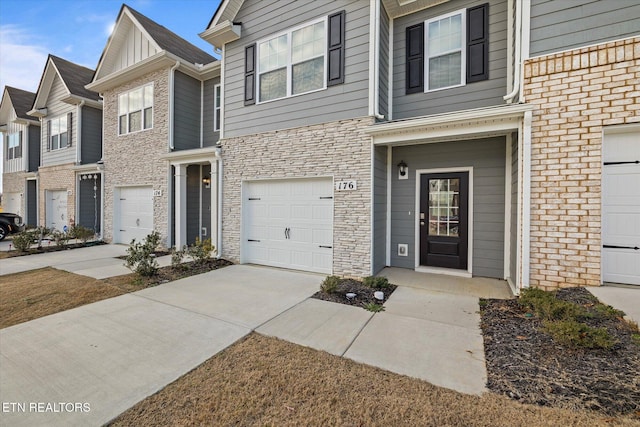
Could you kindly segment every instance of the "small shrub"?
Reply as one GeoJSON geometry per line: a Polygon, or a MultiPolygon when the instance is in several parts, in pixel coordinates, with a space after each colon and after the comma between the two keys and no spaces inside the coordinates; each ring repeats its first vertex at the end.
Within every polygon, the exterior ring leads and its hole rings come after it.
{"type": "Polygon", "coordinates": [[[127,255],[125,259],[125,266],[135,272],[143,276],[152,276],[156,274],[159,266],[155,257],[154,253],[160,241],[160,235],[155,231],[148,235],[147,235],[143,242],[137,242],[133,239],[127,251],[127,255]]]}
{"type": "Polygon", "coordinates": [[[182,263],[185,256],[186,255],[185,248],[178,250],[174,248],[172,249],[171,250],[171,264],[173,268],[179,268],[181,269],[185,267],[182,263]]]}
{"type": "Polygon", "coordinates": [[[611,349],[617,342],[607,331],[605,328],[593,328],[574,320],[559,320],[557,321],[546,321],[543,323],[545,331],[551,335],[556,341],[562,344],[573,347],[593,349],[611,349]]]}
{"type": "Polygon", "coordinates": [[[51,230],[46,227],[40,226],[33,230],[34,231],[35,239],[37,243],[39,249],[42,248],[42,242],[51,232],[51,230]]]}
{"type": "Polygon", "coordinates": [[[380,304],[371,302],[367,303],[362,306],[368,311],[374,312],[375,313],[380,312],[385,310],[384,306],[380,304]]]}
{"type": "Polygon", "coordinates": [[[50,237],[54,242],[57,247],[61,247],[66,245],[68,242],[70,238],[69,234],[65,232],[58,230],[54,230],[50,233],[50,237]]]}
{"type": "Polygon", "coordinates": [[[320,287],[321,291],[326,293],[328,294],[335,293],[340,282],[340,278],[337,276],[329,276],[325,278],[320,287]]]}
{"type": "Polygon", "coordinates": [[[36,230],[27,230],[21,232],[14,235],[12,243],[16,250],[20,252],[24,252],[29,249],[36,239],[36,230]]]}
{"type": "Polygon", "coordinates": [[[623,318],[625,314],[623,311],[616,309],[609,305],[601,304],[603,303],[598,303],[593,307],[596,313],[596,317],[600,318],[609,319],[623,318]]]}
{"type": "Polygon", "coordinates": [[[368,276],[363,279],[363,283],[364,285],[374,289],[390,289],[390,284],[387,278],[385,277],[372,276],[368,276]]]}
{"type": "Polygon", "coordinates": [[[92,229],[79,225],[74,225],[69,231],[70,238],[74,238],[79,240],[86,244],[89,240],[95,237],[95,233],[92,229]]]}
{"type": "Polygon", "coordinates": [[[530,288],[522,291],[518,301],[520,305],[531,310],[539,317],[544,320],[565,320],[591,317],[585,308],[574,303],[564,301],[557,299],[554,292],[549,292],[536,288],[530,288]]]}
{"type": "Polygon", "coordinates": [[[215,247],[211,243],[211,239],[207,239],[202,241],[196,236],[195,244],[189,246],[187,250],[188,255],[191,256],[196,263],[201,264],[205,263],[210,257],[212,252],[215,251],[215,247]]]}

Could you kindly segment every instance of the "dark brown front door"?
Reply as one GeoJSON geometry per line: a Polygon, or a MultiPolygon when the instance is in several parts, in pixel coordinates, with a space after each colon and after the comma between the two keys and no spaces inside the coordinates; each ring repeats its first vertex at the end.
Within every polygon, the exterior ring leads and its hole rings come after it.
{"type": "Polygon", "coordinates": [[[453,172],[451,173],[438,173],[421,175],[420,202],[420,211],[419,215],[420,227],[420,264],[426,266],[460,269],[467,269],[468,241],[468,172],[453,172]]]}

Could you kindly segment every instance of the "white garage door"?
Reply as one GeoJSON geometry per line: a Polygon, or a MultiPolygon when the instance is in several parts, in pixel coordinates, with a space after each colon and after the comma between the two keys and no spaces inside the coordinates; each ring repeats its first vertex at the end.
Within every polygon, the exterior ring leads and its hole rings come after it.
{"type": "Polygon", "coordinates": [[[21,197],[20,193],[4,193],[2,203],[3,207],[3,211],[9,213],[14,213],[23,216],[21,205],[22,205],[21,201],[21,197]]]}
{"type": "Polygon", "coordinates": [[[243,211],[244,225],[242,262],[331,274],[332,270],[333,247],[333,190],[332,179],[302,179],[259,181],[245,183],[243,193],[243,211]]]}
{"type": "Polygon", "coordinates": [[[114,225],[114,241],[117,243],[124,243],[129,244],[134,237],[138,241],[142,240],[153,231],[153,192],[152,187],[143,186],[145,187],[121,187],[116,189],[115,217],[117,220],[114,225]]]}
{"type": "Polygon", "coordinates": [[[66,190],[58,190],[54,191],[46,191],[46,225],[48,228],[63,231],[65,226],[68,225],[67,203],[68,199],[68,194],[66,190]]]}
{"type": "Polygon", "coordinates": [[[622,283],[640,285],[640,145],[638,141],[638,129],[633,133],[617,133],[605,134],[603,153],[604,164],[603,181],[603,280],[607,282],[622,283]]]}

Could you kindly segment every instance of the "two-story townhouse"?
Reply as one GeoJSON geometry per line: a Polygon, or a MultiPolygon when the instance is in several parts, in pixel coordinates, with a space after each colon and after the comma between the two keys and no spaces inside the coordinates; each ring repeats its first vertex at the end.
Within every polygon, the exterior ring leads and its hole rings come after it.
{"type": "Polygon", "coordinates": [[[522,224],[518,201],[522,196],[518,151],[524,117],[530,107],[505,100],[518,76],[513,66],[515,11],[511,0],[402,1],[398,0],[337,2],[245,1],[223,1],[202,37],[223,52],[223,115],[222,144],[224,163],[223,255],[235,260],[343,275],[367,276],[389,266],[451,274],[509,279],[515,285],[523,280],[517,266],[526,255],[518,246],[522,224]]]}
{"type": "Polygon", "coordinates": [[[635,0],[564,1],[530,0],[524,31],[528,39],[523,45],[524,74],[522,100],[535,107],[531,120],[531,285],[547,288],[570,286],[598,285],[607,282],[640,285],[640,146],[640,4],[635,0]]]}
{"type": "Polygon", "coordinates": [[[49,228],[61,230],[76,224],[92,229],[98,234],[102,231],[102,175],[100,161],[102,154],[102,104],[98,94],[83,87],[92,80],[94,71],[53,55],[48,56],[34,102],[28,114],[39,119],[41,124],[40,150],[41,154],[41,162],[37,172],[39,197],[39,223],[49,228]]]}
{"type": "Polygon", "coordinates": [[[218,163],[220,156],[217,146],[220,122],[220,66],[214,57],[199,49],[169,30],[124,4],[117,17],[114,29],[99,60],[95,75],[87,88],[99,92],[104,100],[104,150],[103,155],[105,183],[104,200],[104,238],[109,242],[130,243],[133,238],[140,240],[153,231],[157,231],[166,245],[180,247],[194,242],[196,238],[217,240],[218,228],[218,163]]]}
{"type": "Polygon", "coordinates": [[[0,130],[3,140],[3,207],[5,212],[12,212],[22,216],[25,223],[30,226],[36,226],[38,222],[37,202],[38,202],[36,173],[40,162],[40,122],[27,114],[34,101],[35,93],[11,87],[6,86],[0,104],[0,130]]]}

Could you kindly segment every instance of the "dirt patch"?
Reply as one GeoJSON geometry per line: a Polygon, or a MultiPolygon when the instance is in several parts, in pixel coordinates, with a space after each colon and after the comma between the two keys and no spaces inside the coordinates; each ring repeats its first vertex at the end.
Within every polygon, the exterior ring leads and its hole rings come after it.
{"type": "Polygon", "coordinates": [[[521,404],[491,393],[480,396],[466,395],[432,385],[426,382],[389,372],[325,353],[272,338],[253,334],[220,353],[157,393],[142,401],[121,415],[109,425],[116,426],[147,425],[164,426],[217,425],[263,426],[267,425],[288,426],[311,425],[372,426],[529,426],[630,426],[638,424],[629,418],[607,418],[591,412],[578,412],[521,404]]]}
{"type": "Polygon", "coordinates": [[[387,301],[390,296],[397,287],[396,285],[391,285],[386,289],[374,289],[365,285],[361,282],[353,279],[341,279],[335,292],[330,293],[319,291],[312,295],[312,298],[349,305],[362,307],[367,304],[382,304],[387,301]],[[374,291],[381,290],[384,294],[384,298],[381,302],[374,297],[374,291]],[[345,295],[348,293],[355,293],[355,297],[349,298],[345,295]]]}
{"type": "Polygon", "coordinates": [[[0,328],[3,328],[94,302],[123,294],[126,292],[99,280],[48,267],[36,270],[8,275],[0,276],[0,328]]]}
{"type": "MultiPolygon", "coordinates": [[[[599,316],[584,321],[588,326],[606,329],[617,342],[611,350],[574,348],[559,344],[547,333],[542,332],[542,321],[518,304],[518,300],[483,300],[481,313],[488,378],[488,389],[524,403],[575,409],[588,409],[611,415],[635,413],[640,424],[640,346],[633,341],[634,330],[620,318],[603,318],[599,316]]],[[[557,299],[574,302],[592,311],[598,300],[584,288],[573,288],[557,291],[557,299]]]]}
{"type": "Polygon", "coordinates": [[[15,250],[5,251],[0,251],[0,259],[32,255],[44,253],[62,251],[87,247],[107,244],[102,241],[95,241],[84,243],[79,242],[77,243],[72,243],[61,246],[57,246],[53,241],[44,241],[42,246],[38,248],[31,248],[24,252],[15,250]]]}

